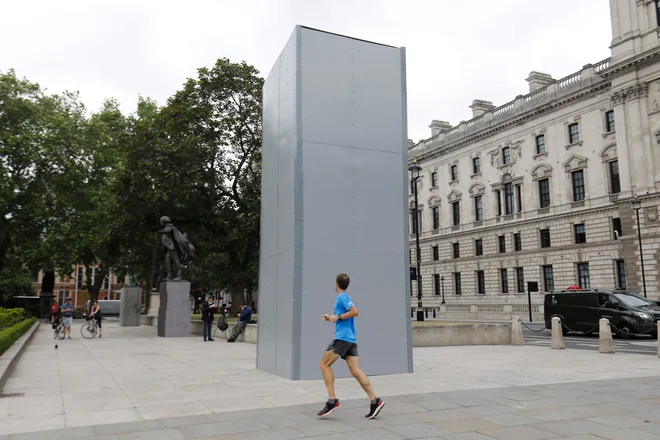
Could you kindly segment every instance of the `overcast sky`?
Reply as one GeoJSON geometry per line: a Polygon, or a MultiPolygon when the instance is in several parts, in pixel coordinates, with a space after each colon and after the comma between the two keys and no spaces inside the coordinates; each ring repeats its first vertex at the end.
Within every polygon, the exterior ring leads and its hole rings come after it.
{"type": "Polygon", "coordinates": [[[409,136],[416,141],[430,136],[429,125],[432,119],[446,120],[453,124],[471,118],[470,105],[473,99],[486,99],[499,106],[529,91],[525,79],[532,70],[544,71],[558,79],[581,69],[584,64],[596,62],[608,57],[611,32],[608,0],[598,0],[215,0],[211,1],[115,0],[2,0],[0,4],[0,72],[14,67],[18,75],[39,83],[53,93],[65,90],[79,91],[88,109],[97,110],[105,97],[120,99],[124,113],[133,113],[139,95],[151,97],[163,104],[200,66],[212,66],[217,58],[227,57],[236,62],[243,60],[257,67],[264,76],[268,73],[296,24],[304,25],[368,40],[407,48],[409,136]]]}

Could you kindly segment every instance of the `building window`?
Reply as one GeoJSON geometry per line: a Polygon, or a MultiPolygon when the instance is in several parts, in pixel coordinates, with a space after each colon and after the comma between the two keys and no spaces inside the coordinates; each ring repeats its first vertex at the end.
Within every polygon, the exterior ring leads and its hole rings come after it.
{"type": "Polygon", "coordinates": [[[573,196],[573,201],[581,201],[585,199],[585,195],[584,176],[583,170],[580,170],[572,172],[573,196]]]}
{"type": "Polygon", "coordinates": [[[546,208],[550,206],[550,196],[549,183],[549,179],[543,179],[538,181],[539,189],[539,200],[540,208],[546,208]]]}
{"type": "Polygon", "coordinates": [[[475,255],[478,256],[482,256],[483,254],[483,243],[482,239],[476,239],[475,242],[475,255]]]}
{"type": "Polygon", "coordinates": [[[625,268],[625,264],[624,260],[616,260],[616,268],[617,284],[617,288],[622,289],[626,289],[627,287],[626,275],[625,268]]]}
{"type": "Polygon", "coordinates": [[[619,167],[618,160],[616,161],[609,162],[610,188],[611,194],[617,194],[621,192],[620,180],[619,167]]]}
{"type": "Polygon", "coordinates": [[[589,263],[577,263],[578,276],[579,284],[580,288],[587,290],[590,289],[590,284],[589,263]]]}
{"type": "Polygon", "coordinates": [[[483,209],[482,196],[476,196],[475,198],[474,196],[475,210],[475,221],[482,221],[483,219],[483,209]]]}
{"type": "Polygon", "coordinates": [[[505,202],[505,211],[506,215],[509,215],[513,214],[514,208],[514,201],[513,188],[511,183],[508,183],[504,185],[505,202]]]}
{"type": "Polygon", "coordinates": [[[432,247],[432,253],[433,261],[439,261],[439,247],[436,245],[432,247]]]}
{"type": "Polygon", "coordinates": [[[480,161],[480,157],[476,157],[472,159],[473,169],[473,174],[478,174],[481,172],[480,161]]]}
{"type": "Polygon", "coordinates": [[[452,243],[452,248],[453,258],[456,259],[460,258],[460,244],[458,243],[452,243]]]}
{"type": "Polygon", "coordinates": [[[543,274],[544,286],[545,292],[549,292],[554,291],[554,284],[553,269],[552,265],[542,266],[543,274]]]}
{"type": "Polygon", "coordinates": [[[540,229],[540,234],[541,248],[547,248],[551,247],[550,233],[550,229],[542,229],[541,231],[540,229]]]}
{"type": "Polygon", "coordinates": [[[434,291],[435,295],[441,295],[441,288],[440,275],[438,274],[434,274],[434,291]]]}
{"type": "Polygon", "coordinates": [[[522,212],[522,196],[521,185],[517,185],[515,186],[516,192],[516,198],[517,212],[522,212]]]}
{"type": "Polygon", "coordinates": [[[78,268],[77,280],[77,284],[79,287],[82,286],[83,280],[83,268],[81,267],[78,268]]]}
{"type": "Polygon", "coordinates": [[[622,235],[622,228],[621,219],[619,218],[612,218],[612,222],[613,238],[614,240],[618,240],[622,235]]]}
{"type": "Polygon", "coordinates": [[[498,245],[499,253],[505,253],[506,251],[506,242],[505,237],[506,236],[502,235],[498,237],[498,245]]]}
{"type": "Polygon", "coordinates": [[[575,244],[582,244],[586,243],[586,237],[585,224],[583,223],[581,224],[575,224],[574,226],[575,244]]]}
{"type": "Polygon", "coordinates": [[[510,164],[510,147],[504,147],[502,150],[502,152],[503,164],[506,165],[510,164]]]}
{"type": "Polygon", "coordinates": [[[485,276],[484,271],[476,271],[477,289],[477,294],[484,295],[485,295],[485,276]]]}
{"type": "Polygon", "coordinates": [[[438,230],[439,228],[439,207],[433,207],[432,210],[433,224],[433,228],[434,230],[438,230]]]}
{"type": "Polygon", "coordinates": [[[514,247],[514,251],[521,251],[522,249],[521,233],[516,233],[514,234],[513,235],[514,247]]]}
{"type": "Polygon", "coordinates": [[[432,172],[431,175],[431,185],[434,189],[435,188],[438,186],[438,179],[437,172],[432,172]]]}
{"type": "Polygon", "coordinates": [[[569,144],[573,144],[579,142],[580,140],[579,126],[578,122],[573,124],[568,125],[569,137],[569,144]]]}
{"type": "Polygon", "coordinates": [[[452,182],[458,180],[458,170],[457,165],[452,165],[450,169],[451,171],[451,180],[452,182]]]}
{"type": "Polygon", "coordinates": [[[657,26],[660,26],[660,0],[655,0],[656,18],[657,26]]]}
{"type": "Polygon", "coordinates": [[[525,292],[524,279],[524,269],[522,268],[516,268],[516,272],[517,290],[518,293],[523,293],[525,292]]]}
{"type": "Polygon", "coordinates": [[[417,233],[417,229],[419,226],[419,230],[421,233],[422,229],[422,211],[420,210],[416,213],[418,213],[417,218],[417,222],[415,222],[415,219],[413,214],[411,214],[412,219],[412,234],[416,234],[417,233]]]}
{"type": "Polygon", "coordinates": [[[501,289],[502,293],[508,293],[508,274],[507,269],[500,269],[501,287],[501,289]]]}
{"type": "Polygon", "coordinates": [[[109,290],[109,275],[104,278],[104,290],[109,290]]]}
{"type": "Polygon", "coordinates": [[[605,113],[606,121],[606,131],[609,132],[614,132],[616,128],[615,127],[614,111],[612,110],[605,113]]]}
{"type": "Polygon", "coordinates": [[[461,274],[459,273],[454,273],[454,280],[455,294],[458,295],[462,295],[461,284],[461,274]]]}
{"type": "Polygon", "coordinates": [[[545,137],[544,135],[540,135],[536,137],[536,154],[541,154],[546,153],[545,137]]]}
{"type": "Polygon", "coordinates": [[[409,249],[409,264],[412,264],[412,249],[409,249]]]}
{"type": "Polygon", "coordinates": [[[496,193],[497,213],[498,217],[501,216],[502,216],[502,207],[501,196],[501,192],[502,191],[498,190],[494,193],[496,193]]]}
{"type": "Polygon", "coordinates": [[[454,227],[460,225],[460,202],[457,201],[452,203],[453,223],[454,227]]]}

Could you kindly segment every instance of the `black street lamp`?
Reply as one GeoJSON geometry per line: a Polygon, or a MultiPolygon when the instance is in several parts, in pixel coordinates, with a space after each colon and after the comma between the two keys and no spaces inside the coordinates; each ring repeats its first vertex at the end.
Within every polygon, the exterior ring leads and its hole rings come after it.
{"type": "Polygon", "coordinates": [[[444,276],[441,276],[440,280],[441,282],[441,286],[442,300],[441,304],[446,304],[445,300],[444,285],[444,276]]]}
{"type": "Polygon", "coordinates": [[[412,163],[409,167],[409,171],[411,172],[411,187],[414,193],[414,200],[415,204],[414,208],[413,221],[416,237],[416,251],[417,285],[417,298],[418,302],[417,317],[417,321],[424,321],[424,315],[422,299],[422,284],[420,267],[421,263],[420,246],[419,216],[418,193],[418,180],[420,176],[421,166],[418,165],[416,161],[416,157],[413,157],[412,163]]]}
{"type": "Polygon", "coordinates": [[[637,194],[635,194],[632,202],[632,206],[636,213],[637,228],[638,236],[639,247],[642,277],[644,296],[647,297],[647,292],[645,278],[645,273],[643,255],[642,240],[640,224],[639,211],[641,207],[641,202],[638,198],[637,194]]]}

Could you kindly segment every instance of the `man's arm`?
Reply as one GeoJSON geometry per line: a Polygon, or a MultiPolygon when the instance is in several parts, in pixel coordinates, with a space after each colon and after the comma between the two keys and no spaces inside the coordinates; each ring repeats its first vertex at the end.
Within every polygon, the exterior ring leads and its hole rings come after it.
{"type": "Polygon", "coordinates": [[[339,320],[339,317],[341,317],[341,320],[345,320],[359,316],[359,312],[356,306],[354,304],[347,312],[340,315],[332,315],[328,318],[330,322],[335,322],[339,320]]]}

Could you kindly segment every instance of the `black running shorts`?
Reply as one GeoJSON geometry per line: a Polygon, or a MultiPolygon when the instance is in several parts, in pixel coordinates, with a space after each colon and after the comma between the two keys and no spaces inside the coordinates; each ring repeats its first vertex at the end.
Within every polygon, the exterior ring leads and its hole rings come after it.
{"type": "Polygon", "coordinates": [[[337,354],[343,359],[350,356],[358,357],[358,348],[357,344],[346,341],[334,339],[329,345],[325,351],[332,351],[337,354]]]}

